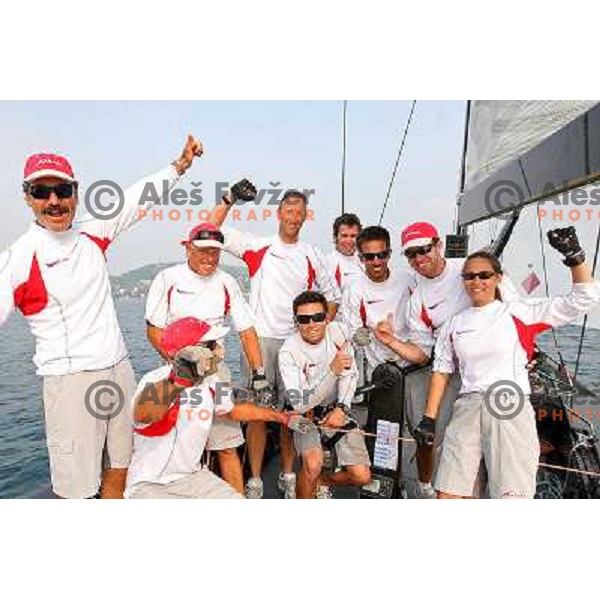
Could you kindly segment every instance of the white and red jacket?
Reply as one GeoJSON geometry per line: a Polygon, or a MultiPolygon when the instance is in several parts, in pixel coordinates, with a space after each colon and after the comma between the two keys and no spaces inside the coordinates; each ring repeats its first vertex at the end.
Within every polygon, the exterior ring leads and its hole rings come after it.
{"type": "MultiPolygon", "coordinates": [[[[360,277],[350,289],[344,309],[344,326],[347,335],[350,339],[359,327],[367,327],[372,330],[391,314],[394,333],[395,337],[403,341],[408,340],[409,332],[407,321],[407,307],[411,291],[414,284],[414,275],[409,271],[402,269],[390,270],[390,275],[386,281],[379,283],[374,282],[368,278],[366,274],[360,277]]],[[[385,361],[393,361],[404,364],[397,354],[375,339],[375,335],[371,332],[371,342],[365,349],[365,355],[371,370],[385,361]]]]}
{"type": "MultiPolygon", "coordinates": [[[[132,459],[128,470],[125,497],[129,496],[135,484],[145,482],[160,484],[171,483],[196,472],[201,468],[202,457],[209,435],[215,411],[220,419],[235,408],[231,398],[231,387],[218,382],[216,374],[204,379],[200,385],[184,389],[173,402],[161,420],[147,424],[135,423],[132,459]]],[[[171,371],[170,365],[165,365],[146,374],[139,383],[133,398],[134,404],[140,396],[140,408],[143,412],[143,404],[156,402],[156,396],[150,384],[165,380],[171,371]]]]}
{"type": "Polygon", "coordinates": [[[433,371],[452,374],[458,364],[462,382],[461,393],[484,392],[497,381],[510,381],[519,385],[525,395],[531,393],[526,366],[533,354],[535,336],[543,331],[575,321],[585,314],[600,302],[600,286],[596,282],[575,284],[569,294],[549,299],[524,299],[508,302],[495,301],[483,307],[470,307],[449,319],[441,329],[435,347],[433,371]]]}
{"type": "Polygon", "coordinates": [[[87,370],[96,370],[109,367],[124,359],[127,353],[114,308],[105,256],[106,251],[118,235],[139,220],[140,211],[147,206],[139,204],[145,184],[152,183],[159,194],[163,192],[165,180],[170,190],[179,179],[174,167],[170,166],[150,177],[138,182],[124,192],[124,207],[117,216],[109,220],[101,220],[90,217],[75,223],[67,232],[53,233],[35,223],[0,256],[0,325],[4,323],[15,309],[19,309],[25,317],[36,340],[35,364],[39,375],[61,375],[87,370]]]}
{"type": "Polygon", "coordinates": [[[339,288],[329,276],[320,250],[309,244],[300,241],[294,244],[284,244],[278,236],[262,237],[240,232],[224,225],[221,229],[225,237],[225,249],[245,262],[247,266],[251,281],[250,305],[255,317],[258,336],[279,339],[286,339],[295,332],[293,316],[293,299],[303,291],[317,289],[323,293],[329,302],[340,304],[339,288]]]}
{"type": "Polygon", "coordinates": [[[191,316],[207,322],[211,326],[217,325],[222,326],[226,317],[230,316],[236,332],[244,331],[254,326],[254,321],[249,307],[243,296],[239,285],[231,275],[218,268],[210,277],[203,277],[191,270],[187,264],[179,264],[159,272],[153,281],[148,293],[146,305],[146,321],[161,329],[178,319],[191,316]]]}
{"type": "Polygon", "coordinates": [[[333,249],[325,258],[325,264],[329,274],[336,282],[340,289],[343,296],[349,288],[364,272],[363,267],[357,252],[350,256],[345,255],[333,249]]]}
{"type": "MultiPolygon", "coordinates": [[[[448,319],[472,305],[461,276],[465,258],[458,259],[446,259],[446,265],[444,271],[438,276],[434,278],[427,278],[415,272],[415,287],[412,292],[408,307],[408,325],[410,332],[410,340],[421,348],[425,354],[431,355],[439,330],[448,319]]],[[[505,275],[500,286],[500,290],[502,297],[505,301],[516,300],[519,296],[510,279],[505,275]]]]}
{"type": "Polygon", "coordinates": [[[338,351],[347,341],[340,325],[335,322],[327,325],[325,337],[319,344],[311,344],[304,341],[298,331],[285,342],[279,352],[279,367],[286,390],[294,390],[299,392],[297,400],[290,403],[294,409],[302,413],[312,407],[307,404],[307,399],[311,404],[326,406],[334,402],[341,402],[350,409],[358,381],[358,372],[351,344],[346,344],[346,351],[353,359],[351,368],[343,371],[340,376],[334,375],[329,366],[338,351]],[[307,394],[311,393],[303,398],[302,394],[307,394]]]}

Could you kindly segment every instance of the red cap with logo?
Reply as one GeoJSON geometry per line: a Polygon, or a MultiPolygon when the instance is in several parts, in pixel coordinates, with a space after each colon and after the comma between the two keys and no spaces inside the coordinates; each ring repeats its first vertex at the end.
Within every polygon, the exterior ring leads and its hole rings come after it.
{"type": "Polygon", "coordinates": [[[46,153],[40,153],[29,156],[26,162],[24,170],[24,182],[29,182],[42,177],[56,177],[71,182],[75,181],[73,170],[70,163],[67,158],[59,155],[46,153]]]}
{"type": "Polygon", "coordinates": [[[190,243],[197,247],[211,247],[223,249],[224,245],[224,235],[215,225],[207,222],[203,222],[191,229],[186,239],[182,241],[183,246],[190,243]]]}
{"type": "Polygon", "coordinates": [[[193,317],[186,317],[175,321],[169,325],[163,330],[160,341],[161,346],[165,353],[171,358],[175,356],[179,351],[188,346],[193,346],[201,343],[220,339],[228,333],[230,328],[221,326],[211,326],[207,323],[193,317]]]}
{"type": "Polygon", "coordinates": [[[432,243],[433,238],[439,239],[439,235],[437,229],[432,224],[425,222],[416,222],[406,227],[401,234],[401,242],[403,250],[413,247],[425,246],[432,243]]]}

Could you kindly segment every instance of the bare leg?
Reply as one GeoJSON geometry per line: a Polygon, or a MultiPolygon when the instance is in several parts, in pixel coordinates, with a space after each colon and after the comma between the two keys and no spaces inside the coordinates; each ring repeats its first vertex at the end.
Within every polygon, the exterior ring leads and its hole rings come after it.
{"type": "Polygon", "coordinates": [[[284,426],[281,426],[280,431],[281,456],[282,472],[285,473],[293,473],[293,468],[295,456],[295,451],[292,434],[288,428],[284,426]]]}
{"type": "Polygon", "coordinates": [[[473,497],[467,496],[462,496],[450,494],[444,492],[438,491],[436,491],[436,498],[439,499],[469,499],[473,497]]]}
{"type": "Polygon", "coordinates": [[[262,467],[266,444],[266,423],[257,421],[248,423],[246,434],[248,452],[248,456],[252,477],[261,478],[262,467]]]}
{"type": "Polygon", "coordinates": [[[343,470],[333,473],[322,473],[321,480],[324,485],[345,485],[362,486],[367,484],[371,479],[371,472],[369,467],[365,465],[354,465],[341,469],[343,470]]]}
{"type": "Polygon", "coordinates": [[[430,483],[432,479],[433,473],[434,451],[434,447],[417,446],[416,457],[419,481],[423,483],[430,483]]]}
{"type": "Polygon", "coordinates": [[[296,489],[296,495],[298,499],[310,499],[315,497],[315,491],[320,479],[323,459],[323,455],[321,449],[315,448],[302,453],[302,466],[298,477],[296,489]]]}
{"type": "Polygon", "coordinates": [[[100,499],[122,499],[126,481],[127,472],[127,468],[111,468],[103,470],[102,479],[100,493],[100,499]]]}
{"type": "Polygon", "coordinates": [[[217,451],[217,455],[219,463],[221,478],[231,485],[236,491],[242,494],[244,493],[244,487],[242,467],[236,447],[227,449],[217,451]]]}

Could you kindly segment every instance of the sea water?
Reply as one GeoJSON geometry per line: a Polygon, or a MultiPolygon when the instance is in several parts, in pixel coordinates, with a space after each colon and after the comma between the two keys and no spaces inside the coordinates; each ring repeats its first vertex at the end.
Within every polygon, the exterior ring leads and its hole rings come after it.
{"type": "MultiPolygon", "coordinates": [[[[0,498],[26,498],[47,496],[50,485],[41,396],[41,378],[36,376],[32,358],[34,351],[34,341],[23,318],[15,314],[0,330],[0,498]]],[[[146,339],[144,313],[145,299],[123,299],[115,301],[119,319],[137,378],[160,365],[160,358],[146,339]]],[[[600,390],[600,366],[597,359],[600,349],[600,330],[589,329],[586,335],[580,370],[580,380],[596,390],[600,390]]],[[[570,326],[557,330],[557,335],[564,358],[568,366],[572,367],[576,356],[580,327],[570,326]]],[[[232,334],[226,339],[227,362],[231,369],[235,381],[239,381],[239,366],[240,348],[238,335],[232,334]]],[[[550,334],[545,334],[540,339],[542,346],[555,356],[554,343],[550,334]]],[[[599,419],[594,419],[593,424],[600,428],[599,419]]]]}

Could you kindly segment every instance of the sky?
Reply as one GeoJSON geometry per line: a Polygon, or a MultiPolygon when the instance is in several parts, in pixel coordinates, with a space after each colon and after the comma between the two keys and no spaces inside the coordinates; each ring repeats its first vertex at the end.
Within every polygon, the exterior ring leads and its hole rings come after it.
{"type": "MultiPolygon", "coordinates": [[[[215,182],[235,181],[245,175],[262,188],[271,188],[270,182],[279,182],[282,189],[293,187],[316,190],[310,201],[315,220],[306,224],[301,237],[327,251],[331,250],[331,225],[341,208],[342,101],[155,101],[3,102],[0,107],[0,190],[7,207],[0,222],[0,249],[5,248],[27,229],[31,216],[20,191],[24,159],[33,152],[48,151],[67,154],[81,183],[81,198],[94,181],[107,178],[125,186],[168,165],[180,152],[188,132],[200,137],[206,150],[178,185],[190,191],[190,182],[202,182],[203,209],[213,207],[215,182]]],[[[410,222],[428,220],[435,224],[443,235],[452,230],[462,149],[465,107],[462,101],[418,101],[383,224],[391,230],[395,264],[406,264],[399,251],[399,231],[410,222]]],[[[377,224],[412,101],[349,101],[347,112],[346,210],[358,213],[364,224],[377,224]]],[[[178,242],[190,225],[184,212],[182,221],[170,221],[164,206],[162,221],[145,220],[123,235],[109,252],[109,270],[116,275],[149,263],[182,261],[184,252],[178,242]]],[[[528,275],[530,263],[542,279],[542,262],[534,211],[525,211],[504,258],[512,279],[518,284],[528,275]]],[[[549,249],[549,293],[563,293],[570,287],[569,274],[549,249]]],[[[240,208],[242,221],[234,224],[240,229],[262,234],[272,234],[278,227],[274,218],[248,221],[250,206],[240,208]]],[[[598,223],[579,223],[591,256],[598,223]]],[[[546,220],[544,228],[571,224],[546,220]]],[[[542,285],[534,295],[545,293],[542,285]]],[[[597,314],[592,322],[600,324],[597,314]]]]}
{"type": "MultiPolygon", "coordinates": [[[[260,186],[270,188],[269,182],[281,182],[280,188],[297,187],[316,190],[311,199],[315,219],[304,227],[303,238],[327,251],[331,250],[331,224],[341,209],[342,102],[325,101],[315,102],[251,102],[235,101],[213,102],[118,102],[3,102],[0,106],[0,185],[3,199],[10,204],[0,224],[0,248],[4,248],[26,229],[32,217],[22,200],[21,184],[24,159],[33,152],[49,151],[67,154],[81,183],[81,196],[93,181],[107,178],[125,186],[167,165],[178,156],[188,132],[201,138],[206,151],[179,184],[189,191],[189,182],[202,182],[203,207],[213,206],[215,182],[247,176],[260,186]]],[[[443,230],[451,228],[459,172],[465,104],[461,102],[417,102],[417,105],[384,220],[397,242],[400,229],[411,221],[431,219],[443,230]]],[[[402,132],[410,110],[411,101],[350,101],[347,114],[346,210],[357,212],[365,224],[375,224],[379,218],[402,132]]],[[[178,240],[188,227],[188,220],[169,221],[165,210],[162,221],[145,221],[124,234],[109,254],[109,269],[115,275],[148,263],[177,261],[183,256],[178,240]]],[[[275,219],[245,221],[249,209],[242,208],[242,221],[236,226],[265,235],[276,230],[275,219]]]]}

